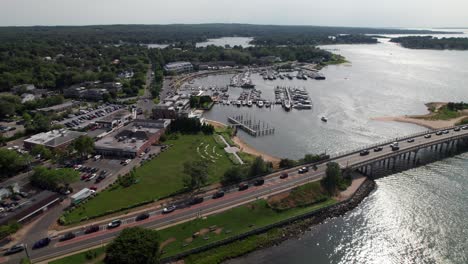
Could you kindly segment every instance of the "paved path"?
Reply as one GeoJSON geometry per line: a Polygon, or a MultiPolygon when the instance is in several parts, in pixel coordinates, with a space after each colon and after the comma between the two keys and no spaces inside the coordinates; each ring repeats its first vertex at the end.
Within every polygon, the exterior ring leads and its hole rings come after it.
{"type": "Polygon", "coordinates": [[[217,135],[219,136],[226,146],[224,149],[227,153],[230,153],[234,155],[239,162],[239,164],[243,165],[244,164],[243,160],[239,157],[237,153],[240,150],[236,147],[232,147],[225,139],[222,135],[217,135]]]}

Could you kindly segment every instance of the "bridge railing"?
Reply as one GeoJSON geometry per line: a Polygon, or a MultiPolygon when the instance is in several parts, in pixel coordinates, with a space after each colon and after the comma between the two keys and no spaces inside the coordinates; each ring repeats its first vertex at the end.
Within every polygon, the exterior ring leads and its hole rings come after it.
{"type": "Polygon", "coordinates": [[[434,133],[438,131],[452,129],[458,126],[449,126],[451,127],[446,127],[438,129],[431,129],[424,131],[411,134],[390,139],[376,143],[367,145],[367,146],[356,148],[356,149],[339,152],[334,153],[330,155],[330,159],[334,159],[346,156],[353,154],[358,153],[363,150],[376,148],[375,147],[387,145],[393,142],[398,141],[403,141],[412,138],[434,133]]]}

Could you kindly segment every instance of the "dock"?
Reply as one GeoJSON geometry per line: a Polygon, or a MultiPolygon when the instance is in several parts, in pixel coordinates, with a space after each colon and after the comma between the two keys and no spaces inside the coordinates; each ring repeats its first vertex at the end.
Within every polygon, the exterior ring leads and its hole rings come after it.
{"type": "Polygon", "coordinates": [[[242,129],[244,131],[250,135],[255,137],[260,136],[262,136],[274,134],[275,130],[275,128],[270,126],[269,124],[251,117],[242,115],[240,115],[236,116],[228,117],[228,121],[231,125],[231,126],[242,129]]]}

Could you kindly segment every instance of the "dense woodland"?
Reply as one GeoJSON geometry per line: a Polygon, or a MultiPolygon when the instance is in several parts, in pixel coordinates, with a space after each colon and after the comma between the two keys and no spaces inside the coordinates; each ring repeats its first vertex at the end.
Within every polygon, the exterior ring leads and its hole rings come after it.
{"type": "Polygon", "coordinates": [[[416,49],[431,49],[442,50],[446,49],[459,50],[468,50],[468,38],[437,38],[430,36],[409,36],[405,37],[392,38],[390,42],[400,43],[403,47],[407,48],[416,49]]]}

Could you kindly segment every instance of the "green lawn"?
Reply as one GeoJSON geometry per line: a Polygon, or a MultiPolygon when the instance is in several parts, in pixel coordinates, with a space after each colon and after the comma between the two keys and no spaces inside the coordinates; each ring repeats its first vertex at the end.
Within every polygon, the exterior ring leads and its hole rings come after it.
{"type": "Polygon", "coordinates": [[[434,113],[434,115],[430,117],[430,119],[437,120],[448,120],[456,118],[460,116],[460,113],[456,111],[448,109],[446,106],[442,106],[438,111],[434,113]]]}
{"type": "Polygon", "coordinates": [[[50,262],[48,263],[53,264],[81,264],[85,263],[92,264],[102,264],[105,251],[105,247],[101,247],[73,255],[60,259],[50,262]]]}
{"type": "Polygon", "coordinates": [[[250,204],[234,208],[216,215],[209,216],[205,219],[198,219],[161,230],[159,232],[161,236],[161,241],[165,241],[169,239],[175,239],[175,241],[165,246],[163,257],[169,256],[216,241],[232,236],[244,233],[250,230],[261,227],[298,215],[323,207],[330,205],[337,201],[329,199],[324,202],[307,207],[295,208],[279,212],[270,208],[265,200],[261,200],[250,204]],[[222,229],[218,235],[214,232],[209,232],[194,239],[190,243],[185,240],[191,238],[194,233],[214,225],[222,229]]]}
{"type": "Polygon", "coordinates": [[[219,182],[225,171],[233,165],[220,145],[216,143],[213,136],[199,135],[182,135],[177,139],[173,140],[169,140],[165,143],[172,146],[151,161],[138,168],[136,172],[138,183],[126,188],[119,187],[115,188],[110,188],[100,193],[94,198],[65,216],[68,223],[75,222],[86,217],[92,217],[107,211],[111,211],[126,207],[146,201],[158,199],[172,194],[183,189],[183,164],[188,161],[199,159],[206,161],[209,165],[209,183],[219,182]]]}
{"type": "Polygon", "coordinates": [[[144,94],[145,89],[143,88],[142,88],[138,90],[138,96],[143,96],[144,94]]]}

